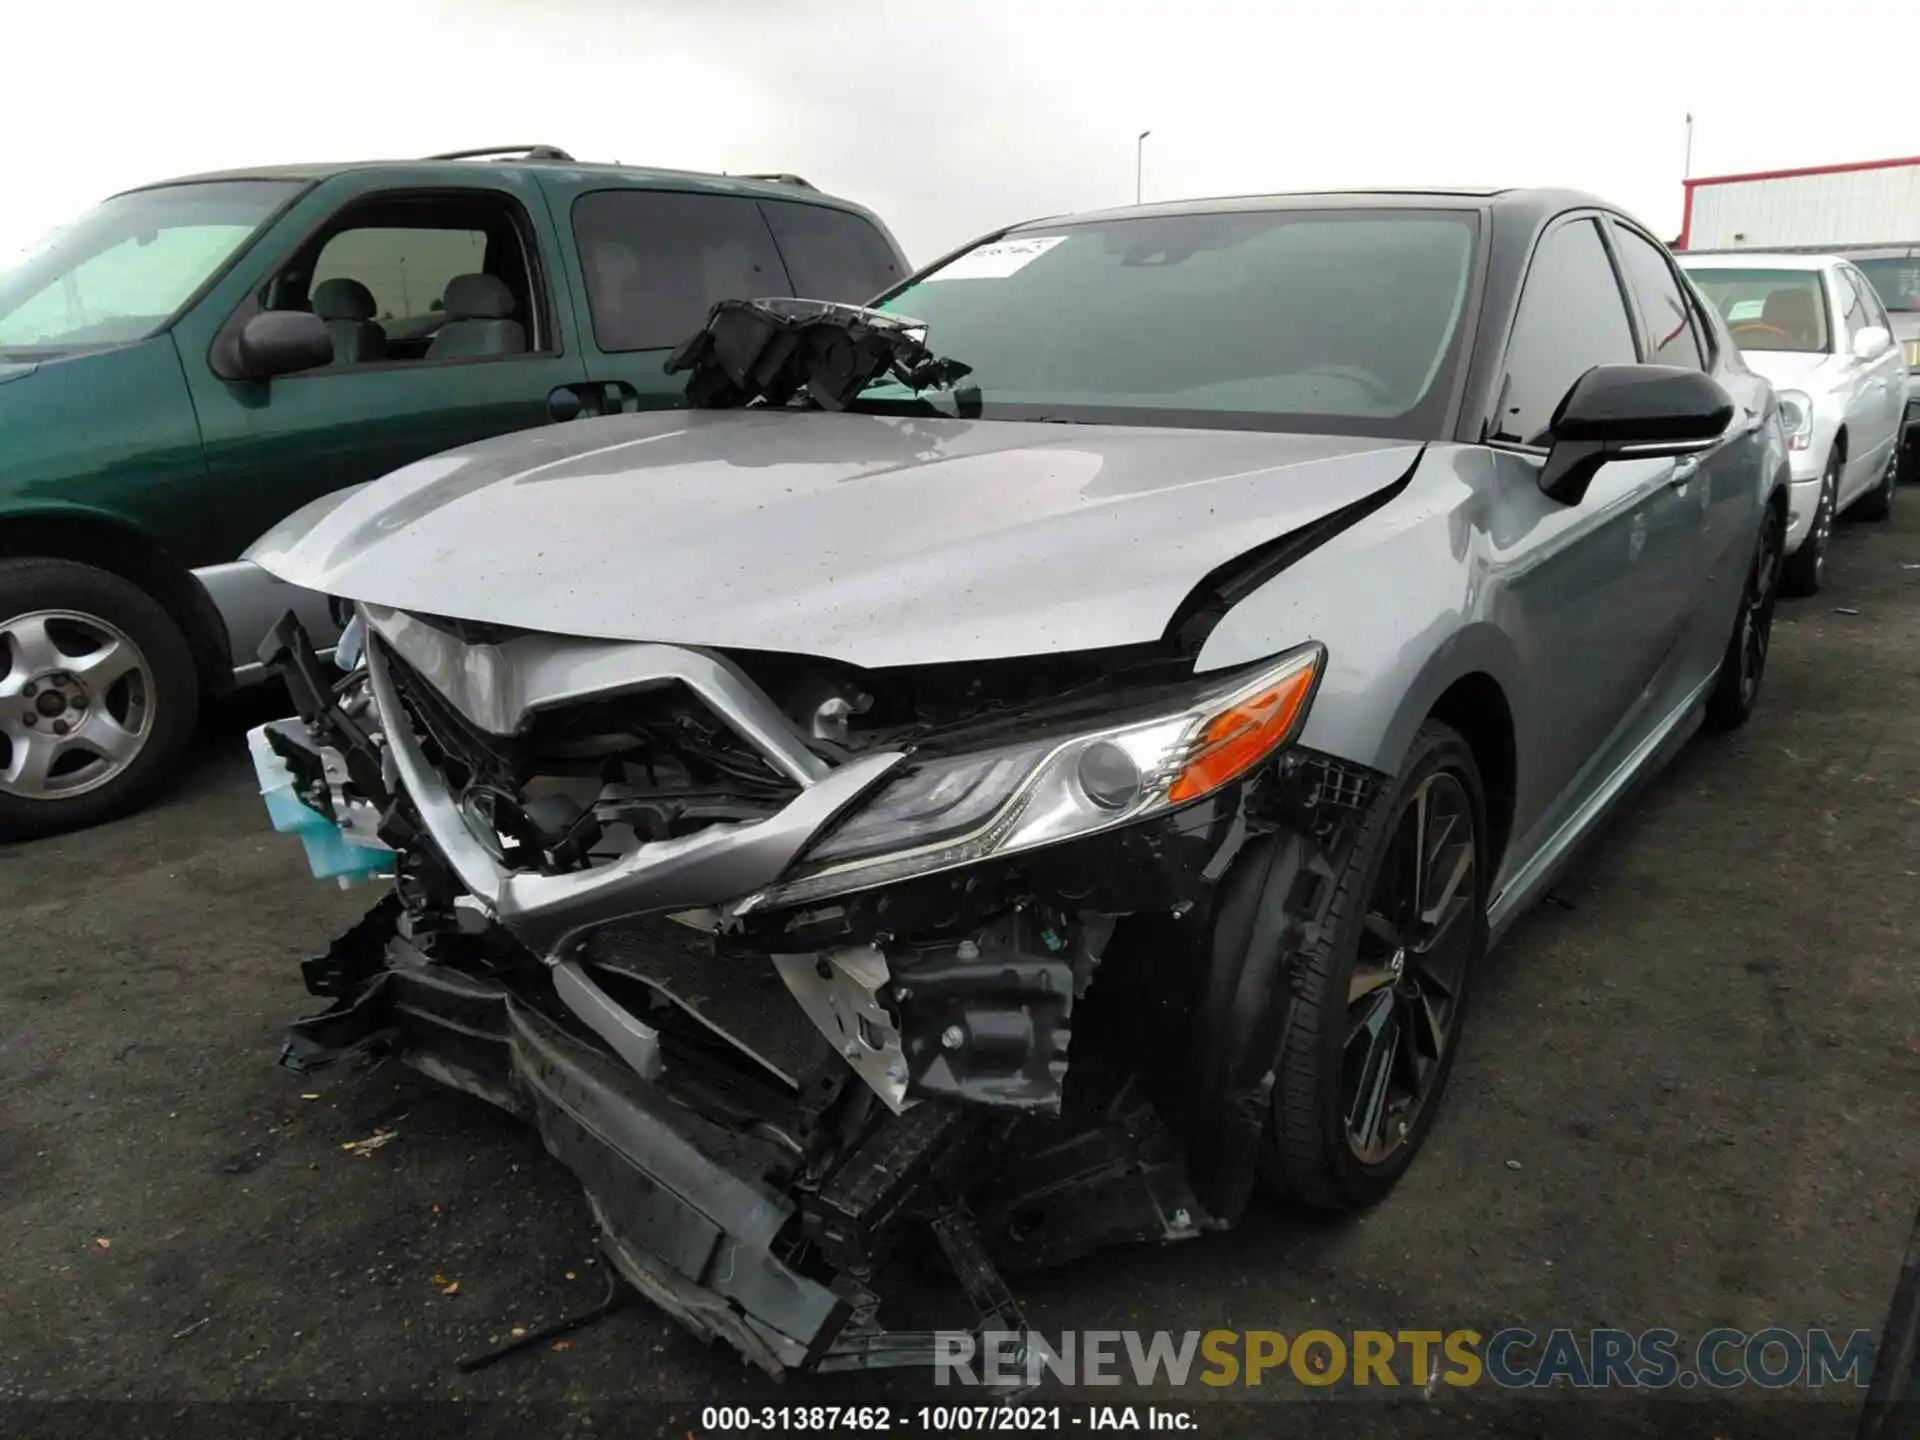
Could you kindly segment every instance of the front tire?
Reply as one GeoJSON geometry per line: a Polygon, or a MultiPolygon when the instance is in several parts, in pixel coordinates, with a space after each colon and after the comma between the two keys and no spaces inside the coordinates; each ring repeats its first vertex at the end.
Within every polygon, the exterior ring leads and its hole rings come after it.
{"type": "Polygon", "coordinates": [[[1745,724],[1756,706],[1770,645],[1771,630],[1782,567],[1778,559],[1784,540],[1785,523],[1780,508],[1768,503],[1738,607],[1715,687],[1706,704],[1706,723],[1716,729],[1731,730],[1745,724]]]}
{"type": "Polygon", "coordinates": [[[110,572],[63,559],[0,560],[0,840],[17,840],[70,831],[121,816],[139,807],[173,776],[198,720],[199,678],[189,646],[169,614],[147,593],[110,572]]]}
{"type": "Polygon", "coordinates": [[[1379,1202],[1405,1173],[1431,1129],[1454,1063],[1471,979],[1486,948],[1487,831],[1483,782],[1471,750],[1456,730],[1431,720],[1420,729],[1397,779],[1375,800],[1342,874],[1319,941],[1306,951],[1278,1060],[1261,1180],[1270,1192],[1316,1207],[1346,1212],[1379,1202]]]}
{"type": "Polygon", "coordinates": [[[1787,596],[1804,597],[1817,593],[1823,581],[1833,526],[1836,518],[1842,458],[1837,448],[1830,455],[1822,477],[1820,494],[1810,530],[1799,549],[1786,558],[1781,574],[1780,589],[1787,596]]]}

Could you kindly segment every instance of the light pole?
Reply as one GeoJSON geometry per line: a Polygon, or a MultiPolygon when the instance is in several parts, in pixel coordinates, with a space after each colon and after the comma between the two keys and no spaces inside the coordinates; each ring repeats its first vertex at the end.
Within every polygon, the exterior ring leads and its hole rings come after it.
{"type": "Polygon", "coordinates": [[[1144,130],[1137,136],[1136,149],[1136,205],[1141,204],[1142,190],[1143,159],[1144,141],[1151,134],[1151,130],[1144,130]]]}
{"type": "Polygon", "coordinates": [[[1686,134],[1685,157],[1683,164],[1683,180],[1690,179],[1691,165],[1691,154],[1693,139],[1694,117],[1689,112],[1685,117],[1685,128],[1686,134]]]}

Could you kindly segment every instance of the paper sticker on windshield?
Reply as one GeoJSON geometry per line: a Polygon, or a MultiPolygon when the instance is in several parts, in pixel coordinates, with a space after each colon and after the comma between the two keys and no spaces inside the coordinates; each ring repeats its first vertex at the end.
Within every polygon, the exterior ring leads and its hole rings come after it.
{"type": "Polygon", "coordinates": [[[959,258],[930,277],[929,281],[969,278],[1005,278],[1016,273],[1068,237],[1056,235],[1039,237],[1003,239],[978,248],[959,258]]]}

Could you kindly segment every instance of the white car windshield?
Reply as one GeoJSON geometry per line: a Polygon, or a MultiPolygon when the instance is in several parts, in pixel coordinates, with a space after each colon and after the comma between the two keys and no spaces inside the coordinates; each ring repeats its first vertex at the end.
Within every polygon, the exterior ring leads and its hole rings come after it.
{"type": "Polygon", "coordinates": [[[231,181],[164,186],[115,196],[60,230],[13,268],[0,273],[0,352],[57,353],[122,344],[142,338],[163,326],[227,262],[273,212],[302,187],[293,181],[231,181]]]}
{"type": "MultiPolygon", "coordinates": [[[[1259,428],[1415,438],[1440,434],[1461,349],[1462,320],[1477,255],[1477,216],[1467,211],[1384,209],[1241,211],[1111,219],[1020,231],[974,247],[888,298],[878,308],[927,323],[929,347],[970,367],[984,417],[1259,428]]],[[[862,398],[884,404],[905,392],[882,383],[862,398]]]]}
{"type": "Polygon", "coordinates": [[[1819,271],[1804,269],[1739,269],[1702,266],[1688,269],[1694,284],[1726,321],[1736,343],[1744,350],[1824,353],[1831,349],[1828,310],[1819,271]]]}

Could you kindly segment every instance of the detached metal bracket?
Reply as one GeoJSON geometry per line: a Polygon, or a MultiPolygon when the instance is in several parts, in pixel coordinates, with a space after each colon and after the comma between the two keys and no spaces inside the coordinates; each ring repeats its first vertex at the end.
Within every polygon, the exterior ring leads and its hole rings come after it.
{"type": "MultiPolygon", "coordinates": [[[[975,1338],[990,1334],[1018,1336],[1020,1343],[1010,1358],[1022,1374],[1028,1373],[1028,1326],[1023,1313],[977,1236],[972,1218],[963,1205],[956,1203],[940,1208],[927,1218],[936,1240],[976,1310],[975,1338]]],[[[889,1331],[877,1327],[846,1334],[831,1347],[817,1368],[822,1372],[933,1366],[941,1358],[940,1331],[889,1331]]],[[[1037,1380],[995,1390],[1001,1404],[1012,1404],[1038,1388],[1037,1380]]],[[[869,1321],[878,1305],[876,1301],[856,1308],[856,1316],[869,1321]]]]}

